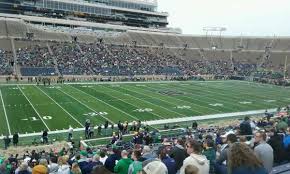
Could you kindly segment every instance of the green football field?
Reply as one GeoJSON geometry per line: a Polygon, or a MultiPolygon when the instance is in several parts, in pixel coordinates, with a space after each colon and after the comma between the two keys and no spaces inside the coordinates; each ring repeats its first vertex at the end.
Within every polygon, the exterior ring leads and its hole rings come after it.
{"type": "Polygon", "coordinates": [[[48,86],[24,85],[0,85],[0,135],[12,134],[18,132],[22,134],[27,133],[39,132],[45,129],[50,131],[68,129],[70,125],[74,128],[82,128],[87,118],[95,125],[103,124],[107,120],[112,123],[137,120],[157,120],[181,117],[195,116],[246,111],[275,108],[280,106],[284,106],[290,104],[290,89],[276,86],[251,83],[239,81],[207,81],[203,82],[195,81],[190,82],[174,82],[168,83],[164,82],[156,83],[131,83],[83,84],[71,84],[48,86]]]}

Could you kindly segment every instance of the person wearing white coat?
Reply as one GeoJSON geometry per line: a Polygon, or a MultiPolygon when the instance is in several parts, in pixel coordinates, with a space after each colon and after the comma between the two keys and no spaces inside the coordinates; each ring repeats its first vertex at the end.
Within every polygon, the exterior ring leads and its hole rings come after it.
{"type": "Polygon", "coordinates": [[[192,165],[198,168],[198,174],[209,174],[209,160],[203,155],[201,155],[202,147],[200,143],[198,141],[191,139],[186,144],[186,146],[187,152],[189,156],[183,161],[183,165],[180,170],[180,174],[185,174],[185,169],[188,165],[192,165]]]}

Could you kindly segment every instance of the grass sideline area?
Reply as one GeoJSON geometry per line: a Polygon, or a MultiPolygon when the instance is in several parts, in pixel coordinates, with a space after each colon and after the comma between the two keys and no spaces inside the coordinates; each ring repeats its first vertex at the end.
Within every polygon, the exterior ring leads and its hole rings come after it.
{"type": "Polygon", "coordinates": [[[17,132],[21,134],[39,132],[45,129],[52,131],[61,130],[67,130],[70,126],[74,128],[83,128],[86,119],[90,119],[93,125],[98,125],[103,124],[107,120],[111,123],[140,120],[143,121],[157,120],[214,114],[238,112],[263,109],[276,108],[290,104],[290,89],[271,85],[240,81],[189,81],[185,82],[169,82],[103,83],[90,83],[70,84],[46,86],[26,85],[0,85],[0,136],[10,134],[17,132]]]}

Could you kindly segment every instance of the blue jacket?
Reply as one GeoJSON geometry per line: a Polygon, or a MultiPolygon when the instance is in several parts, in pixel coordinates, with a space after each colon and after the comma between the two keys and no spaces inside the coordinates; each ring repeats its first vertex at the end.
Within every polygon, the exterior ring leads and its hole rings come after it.
{"type": "Polygon", "coordinates": [[[290,135],[286,135],[284,138],[283,142],[285,150],[286,149],[287,149],[290,144],[290,135]]]}
{"type": "Polygon", "coordinates": [[[84,166],[82,172],[82,174],[90,174],[94,167],[98,165],[102,165],[102,163],[98,161],[99,162],[92,162],[86,163],[88,164],[84,166]]]}
{"type": "Polygon", "coordinates": [[[259,168],[253,169],[246,167],[240,167],[232,170],[232,174],[268,174],[267,172],[263,167],[259,168]]]}
{"type": "Polygon", "coordinates": [[[166,166],[168,170],[168,174],[176,174],[177,172],[177,168],[176,163],[174,159],[169,157],[170,156],[166,156],[166,157],[162,159],[162,161],[166,166]]]}
{"type": "Polygon", "coordinates": [[[121,157],[120,156],[116,154],[113,154],[109,156],[105,162],[105,165],[104,166],[109,170],[112,172],[114,172],[114,168],[116,163],[116,160],[120,160],[121,157]]]}

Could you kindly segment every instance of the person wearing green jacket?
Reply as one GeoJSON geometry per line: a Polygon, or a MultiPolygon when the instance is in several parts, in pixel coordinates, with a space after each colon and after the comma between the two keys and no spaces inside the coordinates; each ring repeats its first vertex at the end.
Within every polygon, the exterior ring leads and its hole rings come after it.
{"type": "Polygon", "coordinates": [[[116,166],[114,168],[114,172],[118,174],[128,174],[128,170],[130,165],[132,162],[133,161],[129,158],[128,157],[128,152],[125,150],[123,150],[121,154],[122,158],[121,160],[117,162],[116,166]]]}
{"type": "Polygon", "coordinates": [[[214,166],[216,158],[216,152],[214,148],[214,141],[211,139],[205,139],[204,144],[203,142],[204,150],[202,154],[209,160],[210,164],[210,173],[214,173],[214,166]]]}
{"type": "Polygon", "coordinates": [[[129,167],[128,174],[137,174],[141,171],[142,171],[141,153],[140,151],[136,150],[134,150],[132,154],[132,159],[134,160],[129,167]]]}

